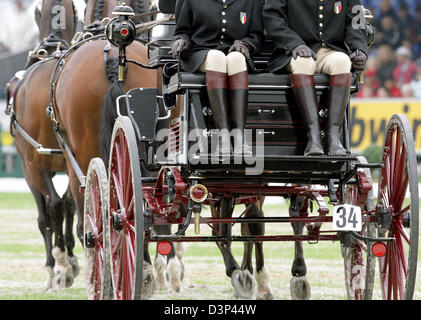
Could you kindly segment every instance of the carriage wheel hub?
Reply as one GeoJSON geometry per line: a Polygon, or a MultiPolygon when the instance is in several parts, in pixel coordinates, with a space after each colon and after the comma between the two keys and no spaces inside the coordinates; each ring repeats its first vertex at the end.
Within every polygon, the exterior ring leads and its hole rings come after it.
{"type": "Polygon", "coordinates": [[[94,248],[95,246],[95,237],[93,233],[94,232],[86,232],[85,235],[85,246],[88,248],[94,248]]]}
{"type": "Polygon", "coordinates": [[[380,204],[377,209],[378,224],[381,231],[386,231],[390,230],[392,223],[393,218],[392,216],[392,212],[390,208],[387,208],[380,204]]]}
{"type": "Polygon", "coordinates": [[[119,213],[113,213],[112,217],[112,221],[113,229],[117,231],[121,231],[123,228],[123,222],[122,215],[119,213]]]}

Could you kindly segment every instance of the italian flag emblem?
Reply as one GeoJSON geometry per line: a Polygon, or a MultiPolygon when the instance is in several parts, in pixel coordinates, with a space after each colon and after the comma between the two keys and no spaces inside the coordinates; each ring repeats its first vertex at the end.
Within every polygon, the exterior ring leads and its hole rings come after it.
{"type": "Polygon", "coordinates": [[[245,12],[240,12],[240,20],[242,24],[245,24],[247,20],[247,13],[245,12]]]}
{"type": "Polygon", "coordinates": [[[339,2],[335,2],[334,7],[334,11],[337,15],[338,14],[340,13],[342,9],[342,5],[341,1],[337,1],[339,2]]]}

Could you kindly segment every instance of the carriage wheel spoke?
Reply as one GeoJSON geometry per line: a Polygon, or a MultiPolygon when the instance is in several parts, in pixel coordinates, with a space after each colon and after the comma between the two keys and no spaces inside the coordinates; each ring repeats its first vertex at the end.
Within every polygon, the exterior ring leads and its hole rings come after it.
{"type": "Polygon", "coordinates": [[[124,204],[122,199],[123,197],[121,193],[122,193],[122,189],[120,184],[119,181],[118,177],[117,177],[115,172],[113,172],[112,175],[113,181],[115,185],[115,191],[117,198],[119,206],[122,210],[124,208],[124,204]]]}
{"type": "Polygon", "coordinates": [[[403,245],[402,238],[398,233],[396,236],[396,245],[397,257],[401,271],[402,271],[400,274],[404,273],[405,277],[407,277],[407,265],[406,260],[405,249],[403,245]]]}
{"type": "Polygon", "coordinates": [[[410,237],[406,229],[405,229],[400,221],[397,221],[396,226],[396,228],[398,232],[405,240],[407,244],[410,244],[410,237]]]}
{"type": "Polygon", "coordinates": [[[406,174],[399,187],[400,187],[398,192],[396,192],[396,194],[393,205],[394,209],[395,212],[399,212],[401,210],[403,203],[404,202],[407,189],[409,180],[409,176],[407,172],[406,174]]]}

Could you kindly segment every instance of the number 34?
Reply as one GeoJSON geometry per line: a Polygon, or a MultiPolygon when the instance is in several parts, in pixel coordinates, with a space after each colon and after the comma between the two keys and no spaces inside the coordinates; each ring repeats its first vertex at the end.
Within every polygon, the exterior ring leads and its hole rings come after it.
{"type": "Polygon", "coordinates": [[[338,231],[361,231],[362,227],[362,216],[360,207],[346,204],[342,204],[334,207],[332,224],[333,226],[333,230],[338,231]]]}

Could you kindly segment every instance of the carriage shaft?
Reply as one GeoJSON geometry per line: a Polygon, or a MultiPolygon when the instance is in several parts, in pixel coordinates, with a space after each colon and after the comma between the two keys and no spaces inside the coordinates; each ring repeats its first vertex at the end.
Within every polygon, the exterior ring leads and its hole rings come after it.
{"type": "MultiPolygon", "coordinates": [[[[229,218],[220,218],[200,217],[200,224],[208,224],[245,223],[249,224],[260,223],[327,223],[332,222],[332,216],[314,216],[312,217],[275,217],[253,218],[237,218],[233,217],[229,218]]],[[[162,225],[179,224],[183,224],[186,222],[186,218],[180,217],[164,217],[154,216],[153,219],[153,225],[162,225]]],[[[374,216],[363,215],[362,220],[364,222],[374,222],[375,218],[374,216]]],[[[194,223],[192,220],[190,223],[194,223]]]]}
{"type": "Polygon", "coordinates": [[[182,236],[178,237],[168,236],[157,236],[145,237],[145,242],[158,242],[162,241],[181,242],[245,242],[250,241],[254,242],[281,241],[309,241],[313,242],[324,241],[335,241],[339,240],[339,234],[332,234],[330,235],[284,235],[262,236],[233,236],[229,237],[225,236],[204,236],[198,237],[182,236]]]}

